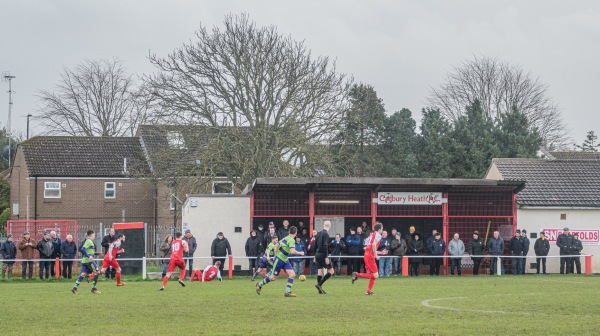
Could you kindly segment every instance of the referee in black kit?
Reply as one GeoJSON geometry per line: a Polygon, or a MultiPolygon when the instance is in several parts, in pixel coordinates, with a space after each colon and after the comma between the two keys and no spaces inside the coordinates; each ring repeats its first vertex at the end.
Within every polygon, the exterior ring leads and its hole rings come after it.
{"type": "Polygon", "coordinates": [[[333,275],[334,271],[331,264],[328,254],[329,240],[329,231],[331,227],[331,221],[324,221],[324,229],[318,233],[315,239],[315,252],[316,252],[314,260],[316,264],[318,271],[317,283],[315,286],[318,290],[320,294],[329,294],[323,290],[322,285],[333,275]],[[327,274],[323,277],[323,269],[327,269],[327,274]]]}

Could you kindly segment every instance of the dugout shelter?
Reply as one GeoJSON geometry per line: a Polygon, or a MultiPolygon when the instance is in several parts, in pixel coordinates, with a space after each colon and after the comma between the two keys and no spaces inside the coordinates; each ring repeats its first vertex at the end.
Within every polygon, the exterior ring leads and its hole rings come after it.
{"type": "MultiPolygon", "coordinates": [[[[291,225],[296,225],[300,221],[306,222],[310,232],[314,229],[320,230],[324,221],[329,220],[334,224],[330,236],[340,233],[343,237],[349,234],[351,227],[355,228],[365,221],[370,228],[376,222],[381,222],[387,232],[395,228],[405,236],[413,225],[425,241],[434,229],[442,232],[443,239],[448,243],[454,233],[458,233],[467,247],[473,231],[478,230],[482,239],[490,239],[494,230],[499,230],[502,237],[507,243],[517,228],[516,196],[519,191],[524,188],[524,182],[516,181],[481,179],[418,179],[396,178],[257,178],[253,184],[250,200],[251,229],[256,229],[259,224],[266,224],[272,221],[279,227],[283,220],[289,220],[291,225]]],[[[509,249],[506,243],[505,255],[509,249]]]]}

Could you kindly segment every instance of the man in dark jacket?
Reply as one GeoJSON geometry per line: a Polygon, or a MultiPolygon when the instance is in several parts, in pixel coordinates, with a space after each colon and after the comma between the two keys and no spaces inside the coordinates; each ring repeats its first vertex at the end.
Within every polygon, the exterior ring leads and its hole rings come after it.
{"type": "Polygon", "coordinates": [[[358,271],[360,268],[360,259],[355,256],[360,256],[361,237],[357,234],[355,229],[351,228],[350,233],[346,238],[347,255],[354,256],[353,258],[349,258],[347,264],[347,274],[350,275],[355,271],[358,271]]]}
{"type": "MultiPolygon", "coordinates": [[[[56,231],[52,230],[51,232],[50,230],[50,240],[52,241],[53,245],[53,252],[51,256],[51,265],[50,267],[51,271],[51,275],[54,279],[55,275],[55,269],[56,257],[61,258],[60,249],[62,243],[61,239],[57,235],[56,231]]],[[[59,266],[59,272],[60,270],[60,264],[59,266]]]]}
{"type": "Polygon", "coordinates": [[[512,274],[515,275],[521,274],[521,264],[524,259],[520,258],[523,254],[523,240],[521,236],[521,230],[517,229],[514,237],[511,238],[510,242],[510,246],[511,254],[513,257],[511,261],[512,267],[512,274]]]}
{"type": "Polygon", "coordinates": [[[8,270],[8,279],[11,279],[12,277],[13,266],[15,262],[10,260],[16,260],[16,250],[17,252],[16,246],[13,241],[12,234],[7,234],[7,240],[0,245],[0,256],[1,254],[3,259],[1,271],[2,275],[2,280],[4,280],[6,271],[8,270]]]}
{"type": "Polygon", "coordinates": [[[265,249],[267,245],[264,244],[266,232],[262,223],[260,225],[259,223],[256,231],[257,235],[257,236],[261,241],[261,245],[263,245],[265,249]]]}
{"type": "MultiPolygon", "coordinates": [[[[110,244],[116,240],[115,230],[112,227],[109,231],[109,234],[104,236],[102,240],[101,245],[103,249],[103,255],[107,255],[110,244]]],[[[115,279],[116,274],[116,270],[111,267],[110,267],[106,270],[105,274],[105,278],[108,279],[115,279]]]]}
{"type": "Polygon", "coordinates": [[[379,270],[379,276],[391,276],[391,261],[392,259],[388,257],[391,253],[391,241],[393,240],[388,237],[387,231],[383,231],[381,241],[380,239],[378,250],[378,254],[381,256],[378,262],[379,270]]]}
{"type": "MultiPolygon", "coordinates": [[[[527,231],[528,230],[525,229],[521,230],[521,237],[523,244],[523,248],[522,255],[526,257],[528,254],[530,247],[530,241],[528,237],[527,236],[527,231]]],[[[522,258],[520,273],[521,274],[525,274],[525,268],[527,263],[527,259],[526,258],[522,258]]]]}
{"type": "Polygon", "coordinates": [[[265,248],[272,242],[272,238],[273,236],[277,236],[275,227],[274,226],[270,221],[268,230],[265,233],[263,241],[263,246],[265,246],[265,248]]]}
{"type": "Polygon", "coordinates": [[[501,256],[504,252],[504,239],[500,238],[499,231],[495,230],[493,233],[493,237],[488,241],[488,251],[490,255],[490,275],[493,275],[497,273],[497,268],[498,256],[501,256]]]}
{"type": "Polygon", "coordinates": [[[402,258],[406,253],[408,248],[404,239],[401,238],[401,233],[397,231],[391,244],[392,255],[396,258],[393,258],[393,272],[395,276],[399,275],[401,272],[402,258]]]}
{"type": "Polygon", "coordinates": [[[542,231],[540,234],[540,238],[537,239],[534,245],[534,251],[536,255],[536,266],[537,274],[540,274],[540,264],[542,264],[542,268],[543,274],[547,274],[546,271],[546,257],[548,254],[550,249],[550,245],[548,239],[546,239],[546,234],[542,231]]]}
{"type": "Polygon", "coordinates": [[[337,276],[341,275],[342,260],[341,256],[345,253],[346,249],[346,245],[344,240],[342,239],[340,234],[336,234],[335,238],[330,245],[332,258],[331,259],[333,265],[337,276]]]}
{"type": "Polygon", "coordinates": [[[473,275],[477,276],[479,273],[479,269],[482,258],[481,256],[485,255],[485,245],[483,241],[479,236],[478,231],[474,231],[472,238],[469,243],[469,254],[474,264],[473,269],[473,275]]]}
{"type": "Polygon", "coordinates": [[[570,254],[573,243],[573,236],[571,235],[568,227],[563,228],[563,233],[558,236],[556,244],[559,248],[561,257],[560,258],[560,274],[569,273],[571,269],[572,259],[569,257],[564,257],[570,254]]]}
{"type": "Polygon", "coordinates": [[[45,279],[49,279],[50,275],[51,260],[54,248],[52,241],[50,239],[50,232],[44,232],[43,239],[40,240],[37,245],[37,249],[39,253],[40,258],[39,267],[39,274],[40,280],[43,280],[45,271],[45,279]]]}
{"type": "Polygon", "coordinates": [[[231,255],[232,253],[231,247],[229,242],[224,236],[223,232],[219,232],[216,237],[213,241],[211,247],[211,256],[213,260],[213,265],[218,261],[220,261],[219,269],[222,274],[223,269],[227,255],[231,255]]]}
{"type": "MultiPolygon", "coordinates": [[[[77,248],[76,244],[73,240],[73,236],[69,234],[66,239],[61,245],[60,252],[63,259],[76,259],[77,248]]],[[[73,262],[72,260],[62,261],[62,274],[63,278],[72,279],[72,268],[73,262]]]]}
{"type": "MultiPolygon", "coordinates": [[[[316,253],[315,242],[316,244],[316,237],[318,233],[316,230],[313,230],[313,233],[309,241],[309,243],[306,247],[307,251],[306,255],[309,256],[314,257],[316,253]]],[[[314,258],[308,258],[309,260],[309,264],[310,274],[315,276],[318,272],[314,258]]]]}
{"type": "Polygon", "coordinates": [[[425,242],[425,246],[426,252],[428,255],[431,255],[431,243],[435,240],[435,236],[437,232],[438,231],[434,229],[432,232],[431,236],[429,236],[425,242]]]}
{"type": "MultiPolygon", "coordinates": [[[[187,242],[188,248],[188,252],[184,252],[184,261],[188,260],[187,261],[188,265],[188,269],[187,273],[188,277],[191,277],[191,273],[193,269],[193,256],[197,247],[197,244],[196,239],[193,235],[189,229],[185,231],[185,235],[182,240],[187,242]]],[[[223,261],[221,264],[221,272],[224,263],[223,261]]]]}
{"type": "Polygon", "coordinates": [[[281,241],[282,240],[289,235],[289,222],[288,220],[284,220],[282,226],[283,227],[279,227],[276,232],[277,232],[278,239],[281,241]]]}
{"type": "Polygon", "coordinates": [[[431,258],[432,265],[430,269],[430,276],[434,275],[439,276],[439,271],[443,261],[443,258],[441,258],[444,254],[446,250],[446,245],[439,232],[436,232],[434,240],[431,245],[431,256],[438,256],[438,258],[431,258]]]}
{"type": "Polygon", "coordinates": [[[258,258],[260,258],[264,252],[264,248],[263,247],[261,238],[258,237],[257,232],[253,230],[251,231],[251,235],[247,240],[245,246],[246,257],[248,257],[249,263],[249,267],[250,275],[252,276],[258,267],[258,258]]]}
{"type": "MultiPolygon", "coordinates": [[[[433,243],[435,239],[435,235],[436,235],[438,231],[434,229],[432,232],[431,236],[428,237],[425,241],[425,251],[427,255],[432,255],[432,243],[433,243]]],[[[430,259],[428,261],[430,269],[430,275],[432,275],[435,273],[434,268],[434,266],[430,259]]]]}
{"type": "MultiPolygon", "coordinates": [[[[581,240],[579,238],[579,234],[574,232],[573,237],[573,243],[570,252],[571,255],[580,255],[583,248],[581,240]]],[[[570,271],[572,274],[575,271],[573,267],[575,266],[576,268],[577,274],[581,274],[581,268],[580,257],[572,257],[572,265],[570,271]]]]}

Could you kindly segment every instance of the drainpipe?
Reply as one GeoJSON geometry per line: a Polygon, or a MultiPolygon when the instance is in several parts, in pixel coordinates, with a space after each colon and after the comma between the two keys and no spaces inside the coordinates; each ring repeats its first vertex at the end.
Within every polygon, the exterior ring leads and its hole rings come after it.
{"type": "Polygon", "coordinates": [[[38,178],[36,175],[35,179],[34,192],[34,220],[37,220],[37,213],[38,195],[38,178]]]}

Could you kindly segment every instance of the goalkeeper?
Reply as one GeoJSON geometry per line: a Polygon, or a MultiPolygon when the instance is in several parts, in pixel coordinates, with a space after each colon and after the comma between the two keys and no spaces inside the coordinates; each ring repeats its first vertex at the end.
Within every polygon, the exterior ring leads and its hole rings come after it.
{"type": "Polygon", "coordinates": [[[253,275],[251,279],[253,282],[256,276],[260,274],[264,269],[268,275],[270,269],[272,269],[273,265],[273,259],[275,255],[275,247],[278,243],[278,238],[276,235],[272,237],[272,241],[265,250],[265,254],[261,258],[259,262],[259,267],[253,275]]]}

